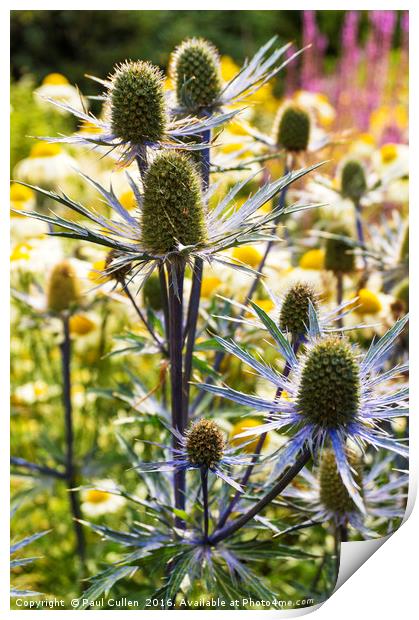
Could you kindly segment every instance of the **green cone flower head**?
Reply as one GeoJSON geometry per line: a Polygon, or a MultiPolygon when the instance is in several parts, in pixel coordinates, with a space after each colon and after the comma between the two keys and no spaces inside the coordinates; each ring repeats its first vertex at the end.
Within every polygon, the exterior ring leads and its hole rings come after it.
{"type": "Polygon", "coordinates": [[[171,63],[171,75],[175,87],[178,104],[190,110],[208,107],[215,104],[222,89],[219,55],[215,47],[209,42],[201,38],[193,38],[183,41],[173,52],[171,63]]]}
{"type": "Polygon", "coordinates": [[[146,308],[150,308],[155,311],[160,311],[163,307],[163,300],[159,276],[154,272],[145,282],[143,288],[143,296],[144,304],[146,308]]]}
{"type": "Polygon", "coordinates": [[[68,261],[64,260],[55,265],[50,276],[47,289],[47,302],[49,310],[57,313],[69,310],[71,306],[79,301],[80,295],[80,283],[73,267],[68,261]]]}
{"type": "MultiPolygon", "coordinates": [[[[320,499],[323,506],[336,515],[341,516],[357,510],[356,506],[349,494],[338,471],[334,451],[330,449],[324,449],[321,454],[320,459],[319,473],[320,493],[320,499]]],[[[354,480],[362,490],[362,462],[360,456],[354,450],[347,450],[348,461],[355,473],[354,480]]]]}
{"type": "MultiPolygon", "coordinates": [[[[349,273],[354,271],[355,267],[355,258],[352,246],[344,240],[332,238],[326,240],[325,257],[325,268],[336,273],[349,273]]],[[[350,238],[350,233],[348,229],[341,225],[337,225],[330,228],[329,232],[335,235],[350,238]]]]}
{"type": "Polygon", "coordinates": [[[350,160],[343,167],[341,175],[341,191],[343,196],[350,199],[355,202],[358,202],[367,189],[366,179],[364,169],[361,163],[356,160],[350,160]]]}
{"type": "Polygon", "coordinates": [[[275,138],[278,145],[284,148],[288,151],[294,152],[305,151],[308,145],[310,136],[310,118],[308,113],[300,107],[295,105],[290,105],[284,110],[280,109],[277,116],[274,126],[275,138]]]}
{"type": "Polygon", "coordinates": [[[332,429],[347,425],[354,420],[359,409],[360,399],[360,388],[359,367],[350,344],[345,339],[333,336],[329,336],[318,341],[308,352],[302,371],[297,398],[297,409],[306,422],[332,429]]]}
{"type": "Polygon", "coordinates": [[[316,310],[318,305],[315,289],[310,284],[303,282],[298,282],[289,289],[284,298],[281,308],[279,320],[279,324],[282,331],[286,331],[295,336],[305,334],[309,323],[309,302],[311,302],[316,310]]]}
{"type": "Polygon", "coordinates": [[[140,61],[135,62],[127,61],[118,67],[111,78],[110,99],[110,111],[112,132],[122,140],[138,144],[149,141],[158,141],[164,136],[167,120],[167,116],[163,83],[163,76],[158,68],[148,62],[140,61]]]}
{"type": "Polygon", "coordinates": [[[105,269],[111,269],[110,276],[112,278],[119,282],[123,282],[126,278],[129,273],[131,268],[129,264],[125,264],[120,267],[116,269],[112,263],[121,257],[121,253],[114,249],[112,249],[107,255],[105,261],[105,269]]]}
{"type": "Polygon", "coordinates": [[[144,198],[142,217],[142,233],[144,245],[151,254],[163,254],[176,250],[179,244],[184,246],[200,244],[206,242],[207,232],[205,220],[200,178],[193,164],[189,158],[175,151],[164,151],[158,155],[149,168],[145,177],[144,198]]]}
{"type": "Polygon", "coordinates": [[[214,467],[223,457],[225,446],[225,441],[222,432],[216,423],[211,420],[202,419],[196,423],[187,431],[186,440],[186,447],[189,460],[193,465],[204,466],[210,468],[214,467]]]}

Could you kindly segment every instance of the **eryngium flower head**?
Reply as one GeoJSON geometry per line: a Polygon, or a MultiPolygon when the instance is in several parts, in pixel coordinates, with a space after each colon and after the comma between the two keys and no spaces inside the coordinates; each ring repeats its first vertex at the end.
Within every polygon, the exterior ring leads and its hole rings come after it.
{"type": "Polygon", "coordinates": [[[58,313],[70,309],[71,306],[79,301],[80,295],[80,286],[78,278],[73,267],[68,261],[64,260],[55,265],[50,276],[47,289],[47,304],[50,311],[58,313]]]}
{"type": "MultiPolygon", "coordinates": [[[[337,467],[335,454],[333,450],[325,448],[322,452],[320,458],[319,474],[320,500],[324,507],[329,511],[337,516],[344,515],[356,511],[356,506],[347,489],[343,483],[337,467]]],[[[348,461],[353,471],[355,472],[354,479],[357,485],[362,489],[362,462],[360,457],[354,450],[347,450],[348,461]]]]}
{"type": "Polygon", "coordinates": [[[356,418],[360,401],[360,370],[353,351],[350,345],[346,340],[334,336],[330,336],[321,340],[310,350],[302,370],[301,380],[297,397],[297,409],[306,422],[329,428],[338,428],[353,422],[356,418]]]}
{"type": "Polygon", "coordinates": [[[174,51],[172,57],[170,71],[174,84],[178,104],[191,111],[211,106],[216,103],[222,89],[219,55],[215,47],[209,42],[201,38],[193,38],[183,41],[174,51]]]}
{"type": "Polygon", "coordinates": [[[196,423],[187,431],[186,438],[186,448],[190,462],[194,465],[212,468],[222,459],[225,447],[225,442],[222,432],[214,421],[203,419],[196,423]]]}
{"type": "Polygon", "coordinates": [[[310,132],[310,118],[307,112],[298,106],[290,105],[284,110],[279,110],[275,125],[275,133],[277,144],[289,151],[293,152],[306,151],[309,142],[310,132]]]}
{"type": "Polygon", "coordinates": [[[367,184],[364,169],[360,162],[355,160],[350,160],[343,167],[341,175],[341,191],[343,196],[349,198],[354,202],[358,202],[367,189],[367,184]]]}
{"type": "Polygon", "coordinates": [[[150,253],[163,254],[174,250],[180,246],[197,245],[205,242],[207,235],[200,179],[196,170],[189,158],[174,151],[165,151],[158,155],[148,170],[145,178],[144,199],[142,217],[142,231],[144,246],[150,253]]]}
{"type": "Polygon", "coordinates": [[[310,284],[302,282],[298,282],[289,289],[284,298],[281,308],[279,323],[281,330],[290,333],[295,336],[304,334],[307,330],[309,323],[309,302],[311,302],[316,310],[318,305],[315,289],[310,284]]]}
{"type": "Polygon", "coordinates": [[[124,257],[123,254],[117,250],[114,249],[109,251],[106,257],[105,262],[105,268],[111,278],[115,279],[118,282],[124,282],[129,273],[131,269],[130,264],[125,263],[118,267],[118,258],[124,257]]]}
{"type": "Polygon", "coordinates": [[[163,306],[163,299],[160,281],[159,277],[155,272],[144,282],[143,291],[143,296],[144,304],[146,308],[150,308],[155,311],[162,310],[163,306]]]}
{"type": "Polygon", "coordinates": [[[135,143],[152,142],[158,141],[163,137],[167,122],[167,116],[163,86],[163,76],[158,68],[147,62],[142,61],[132,62],[127,61],[118,67],[111,78],[110,97],[110,111],[112,132],[122,140],[135,143]]]}
{"type": "Polygon", "coordinates": [[[325,268],[336,273],[349,273],[355,270],[355,258],[352,246],[343,239],[336,238],[337,236],[350,238],[350,233],[346,227],[338,225],[328,230],[332,235],[336,235],[336,237],[331,237],[326,240],[325,265],[325,268]]]}

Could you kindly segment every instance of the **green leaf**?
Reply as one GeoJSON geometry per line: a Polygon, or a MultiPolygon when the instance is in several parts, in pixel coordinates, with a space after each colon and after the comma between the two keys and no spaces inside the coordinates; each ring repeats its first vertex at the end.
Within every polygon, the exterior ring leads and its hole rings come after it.
{"type": "Polygon", "coordinates": [[[108,592],[116,582],[126,577],[132,577],[135,573],[138,567],[134,566],[120,566],[116,568],[113,567],[99,574],[92,578],[93,583],[81,596],[79,599],[79,605],[77,608],[82,610],[88,608],[90,604],[103,594],[108,592]]]}

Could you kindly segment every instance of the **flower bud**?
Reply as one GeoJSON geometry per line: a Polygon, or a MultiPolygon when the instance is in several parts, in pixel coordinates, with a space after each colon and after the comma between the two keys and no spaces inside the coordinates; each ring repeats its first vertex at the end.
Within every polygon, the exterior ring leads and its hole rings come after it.
{"type": "Polygon", "coordinates": [[[160,282],[159,276],[154,273],[148,277],[144,284],[143,289],[143,296],[144,304],[146,308],[150,308],[155,311],[162,310],[163,306],[163,299],[160,282]]]}
{"type": "MultiPolygon", "coordinates": [[[[320,497],[322,505],[337,516],[342,516],[357,510],[356,506],[342,480],[337,467],[335,455],[332,449],[325,449],[321,451],[319,471],[320,497]]],[[[362,463],[359,455],[354,450],[347,450],[348,461],[355,472],[354,478],[360,489],[362,485],[362,463]]]]}
{"type": "Polygon", "coordinates": [[[158,141],[164,136],[167,120],[167,115],[163,83],[163,77],[159,69],[148,62],[127,62],[118,67],[111,78],[110,97],[110,111],[112,131],[121,140],[138,144],[149,141],[158,141]]]}
{"type": "Polygon", "coordinates": [[[184,41],[175,49],[172,56],[170,72],[174,83],[178,104],[191,111],[196,109],[208,107],[215,104],[221,92],[222,86],[219,55],[215,47],[205,39],[199,38],[192,38],[184,41]]]}
{"type": "MultiPolygon", "coordinates": [[[[343,239],[330,238],[326,240],[325,264],[325,268],[336,273],[349,273],[355,270],[355,257],[353,253],[353,249],[351,245],[343,239]]],[[[331,228],[329,232],[334,235],[350,238],[350,233],[348,229],[343,226],[338,225],[331,228]]]]}
{"type": "Polygon", "coordinates": [[[111,278],[119,282],[124,282],[129,273],[131,268],[130,263],[125,263],[120,266],[116,267],[117,261],[123,255],[117,250],[113,249],[108,252],[105,261],[105,269],[108,271],[110,280],[111,278]]]}
{"type": "Polygon", "coordinates": [[[333,336],[328,336],[315,344],[308,352],[303,366],[297,398],[297,409],[306,422],[329,428],[336,428],[354,421],[359,408],[360,394],[360,387],[359,368],[353,351],[349,343],[344,339],[333,336]]]}
{"type": "Polygon", "coordinates": [[[50,276],[47,289],[47,299],[48,309],[53,312],[59,313],[70,309],[70,307],[78,302],[80,297],[80,287],[78,278],[73,267],[68,261],[65,260],[55,265],[50,276]]]}
{"type": "Polygon", "coordinates": [[[210,420],[202,419],[196,423],[187,431],[186,438],[186,445],[189,461],[194,465],[212,468],[220,461],[223,456],[225,447],[225,443],[222,432],[216,423],[210,420]]]}
{"type": "Polygon", "coordinates": [[[343,197],[349,198],[354,202],[358,202],[367,189],[367,185],[363,166],[357,160],[350,160],[343,167],[341,175],[341,190],[343,197]]]}
{"type": "Polygon", "coordinates": [[[164,254],[177,249],[180,244],[184,246],[201,244],[206,241],[207,235],[200,179],[194,166],[187,156],[182,155],[175,151],[164,151],[158,155],[148,170],[145,178],[144,197],[142,216],[142,234],[144,245],[151,254],[164,254]]]}
{"type": "Polygon", "coordinates": [[[302,282],[298,282],[291,287],[286,294],[282,304],[279,320],[279,324],[282,331],[287,332],[295,336],[302,335],[306,333],[309,323],[309,302],[311,302],[316,309],[318,304],[315,290],[310,284],[302,282]]]}
{"type": "Polygon", "coordinates": [[[306,151],[309,142],[310,132],[310,118],[307,112],[301,108],[295,105],[290,105],[284,110],[279,110],[275,124],[275,135],[277,144],[289,151],[293,152],[306,151]]]}

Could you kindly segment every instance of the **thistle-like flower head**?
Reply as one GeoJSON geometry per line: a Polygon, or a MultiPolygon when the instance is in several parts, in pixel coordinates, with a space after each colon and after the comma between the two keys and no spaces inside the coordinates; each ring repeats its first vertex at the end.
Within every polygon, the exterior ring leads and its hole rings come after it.
{"type": "Polygon", "coordinates": [[[367,183],[364,169],[361,163],[356,160],[348,160],[344,166],[341,173],[341,191],[343,196],[348,198],[355,202],[358,202],[367,189],[367,183]]]}
{"type": "Polygon", "coordinates": [[[293,152],[305,151],[307,149],[310,137],[310,118],[308,113],[301,107],[294,105],[289,105],[284,110],[280,109],[277,116],[274,126],[274,132],[277,144],[288,151],[293,152]]]}
{"type": "Polygon", "coordinates": [[[355,267],[355,257],[352,245],[344,238],[350,239],[350,232],[346,227],[338,224],[330,228],[329,232],[332,235],[326,239],[325,264],[325,268],[336,273],[350,273],[354,271],[355,267]]]}
{"type": "MultiPolygon", "coordinates": [[[[319,478],[320,500],[325,508],[332,513],[338,516],[344,515],[352,512],[356,510],[356,506],[342,481],[337,467],[335,453],[329,448],[325,448],[321,453],[319,467],[319,478]]],[[[362,489],[362,461],[360,455],[353,450],[347,450],[348,461],[355,474],[354,478],[357,485],[362,489]]]]}
{"type": "Polygon", "coordinates": [[[55,265],[49,279],[47,289],[47,306],[50,311],[58,313],[68,310],[80,300],[80,283],[73,267],[66,259],[55,265]]]}
{"type": "Polygon", "coordinates": [[[309,324],[309,303],[311,303],[316,310],[318,306],[316,291],[310,284],[303,282],[296,282],[287,292],[283,300],[280,313],[279,324],[282,331],[290,333],[295,336],[301,335],[305,333],[309,324]]]}
{"type": "Polygon", "coordinates": [[[194,111],[204,108],[213,106],[217,101],[222,89],[219,54],[215,47],[209,42],[201,38],[192,38],[184,41],[174,50],[171,61],[170,72],[175,88],[178,105],[188,110],[194,111]]]}
{"type": "Polygon", "coordinates": [[[335,429],[347,425],[355,420],[358,412],[360,401],[360,383],[359,368],[353,349],[347,341],[334,335],[320,340],[311,348],[303,365],[296,406],[299,413],[307,423],[312,423],[325,428],[335,429]]]}
{"type": "Polygon", "coordinates": [[[200,178],[189,158],[175,151],[165,151],[158,155],[147,172],[145,179],[144,198],[142,216],[142,231],[144,246],[152,254],[163,254],[175,250],[178,246],[201,245],[206,241],[207,235],[205,220],[200,178]]]}
{"type": "Polygon", "coordinates": [[[225,446],[225,441],[221,430],[217,424],[211,420],[203,419],[192,425],[186,434],[186,447],[189,459],[193,465],[204,466],[208,468],[212,468],[218,464],[223,457],[225,446]]]}
{"type": "Polygon", "coordinates": [[[163,84],[163,76],[159,69],[148,62],[141,61],[133,62],[128,61],[118,66],[111,77],[110,96],[110,111],[112,132],[121,140],[136,143],[160,141],[164,135],[168,121],[163,84]]]}
{"type": "Polygon", "coordinates": [[[105,260],[105,269],[112,279],[114,279],[118,282],[124,282],[130,271],[131,267],[129,263],[122,263],[121,266],[118,266],[118,259],[124,256],[118,250],[112,249],[107,253],[105,260]]]}

